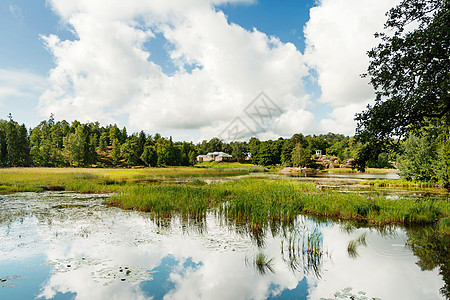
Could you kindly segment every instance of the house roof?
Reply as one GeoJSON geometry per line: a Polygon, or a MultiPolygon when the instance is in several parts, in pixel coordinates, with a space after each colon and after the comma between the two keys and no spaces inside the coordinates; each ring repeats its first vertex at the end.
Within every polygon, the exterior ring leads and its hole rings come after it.
{"type": "Polygon", "coordinates": [[[206,154],[208,155],[206,156],[211,156],[226,157],[230,158],[233,156],[231,155],[230,155],[224,152],[211,152],[206,154]]]}

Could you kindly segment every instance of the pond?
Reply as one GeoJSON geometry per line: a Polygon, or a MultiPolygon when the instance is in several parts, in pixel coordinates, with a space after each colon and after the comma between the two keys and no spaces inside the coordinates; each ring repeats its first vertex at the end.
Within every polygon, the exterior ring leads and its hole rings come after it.
{"type": "Polygon", "coordinates": [[[315,177],[322,177],[341,178],[358,179],[363,180],[384,179],[398,179],[401,177],[397,174],[399,173],[391,172],[393,173],[374,173],[376,174],[368,173],[340,173],[336,174],[330,173],[320,173],[316,175],[313,176],[315,177]]]}
{"type": "Polygon", "coordinates": [[[65,192],[47,192],[43,193],[20,193],[0,196],[1,213],[0,218],[0,299],[246,299],[334,299],[339,296],[356,299],[444,299],[440,290],[448,290],[448,273],[445,278],[446,247],[434,247],[436,252],[423,254],[409,243],[411,239],[423,240],[427,229],[391,227],[382,229],[353,226],[356,224],[335,222],[300,216],[291,224],[272,224],[254,231],[247,225],[223,219],[211,212],[203,219],[186,219],[175,217],[168,219],[152,219],[148,213],[122,210],[102,204],[107,195],[90,195],[65,192]],[[355,243],[350,251],[350,241],[355,243]]]}
{"type": "Polygon", "coordinates": [[[295,175],[267,175],[263,174],[259,177],[267,177],[277,179],[281,178],[284,179],[299,180],[312,181],[316,183],[317,188],[322,189],[336,190],[344,193],[351,192],[357,192],[361,194],[365,194],[370,197],[381,196],[393,200],[399,199],[401,197],[416,200],[431,198],[432,199],[450,200],[450,189],[440,188],[398,187],[378,187],[365,184],[360,184],[361,180],[366,181],[376,179],[399,179],[399,175],[396,173],[369,174],[363,173],[344,173],[340,174],[320,174],[308,177],[303,177],[295,175]]]}

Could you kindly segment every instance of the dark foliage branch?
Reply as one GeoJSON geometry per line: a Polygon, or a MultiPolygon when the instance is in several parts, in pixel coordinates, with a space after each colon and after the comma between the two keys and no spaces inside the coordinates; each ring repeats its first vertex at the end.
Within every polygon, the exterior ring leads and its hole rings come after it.
{"type": "Polygon", "coordinates": [[[370,62],[367,72],[363,77],[368,76],[375,91],[375,105],[369,105],[366,110],[356,115],[357,125],[356,136],[364,145],[356,161],[358,169],[364,169],[367,161],[387,149],[396,148],[392,138],[399,139],[406,137],[411,132],[431,122],[449,124],[450,116],[449,82],[450,56],[450,41],[449,37],[450,27],[449,0],[405,0],[387,13],[388,19],[385,25],[385,32],[374,35],[382,40],[380,44],[368,52],[370,62]]]}

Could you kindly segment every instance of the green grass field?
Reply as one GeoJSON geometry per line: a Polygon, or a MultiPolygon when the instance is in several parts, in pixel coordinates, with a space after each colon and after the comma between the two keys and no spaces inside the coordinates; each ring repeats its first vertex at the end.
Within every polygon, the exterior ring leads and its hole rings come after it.
{"type": "Polygon", "coordinates": [[[114,192],[118,190],[118,185],[131,184],[137,182],[152,182],[176,180],[192,180],[198,178],[212,178],[231,177],[245,175],[256,172],[264,172],[265,168],[259,167],[242,165],[238,167],[231,167],[225,163],[208,168],[186,167],[150,168],[126,169],[64,168],[8,168],[0,169],[0,193],[21,192],[31,191],[36,192],[55,189],[64,190],[70,190],[84,192],[114,192]]]}

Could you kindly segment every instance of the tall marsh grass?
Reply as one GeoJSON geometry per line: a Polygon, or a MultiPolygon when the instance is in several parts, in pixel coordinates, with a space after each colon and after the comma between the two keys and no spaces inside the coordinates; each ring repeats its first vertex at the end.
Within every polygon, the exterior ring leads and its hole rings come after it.
{"type": "Polygon", "coordinates": [[[220,200],[222,196],[221,192],[216,190],[210,189],[203,185],[186,185],[165,184],[163,185],[132,185],[126,186],[119,192],[108,200],[108,204],[126,209],[132,209],[151,212],[154,215],[163,217],[170,216],[174,213],[179,213],[183,215],[194,217],[200,217],[205,215],[208,209],[216,205],[216,202],[220,200]]]}
{"type": "MultiPolygon", "coordinates": [[[[134,209],[148,211],[160,215],[169,215],[174,212],[194,216],[202,216],[210,209],[231,220],[243,220],[256,227],[275,221],[286,223],[290,222],[300,214],[307,214],[330,218],[361,221],[376,225],[399,224],[432,224],[437,223],[439,219],[449,217],[449,202],[444,200],[421,199],[417,200],[403,199],[391,200],[380,197],[374,198],[356,193],[342,193],[335,191],[321,191],[317,190],[314,183],[285,180],[255,179],[244,179],[233,181],[212,183],[208,185],[194,185],[184,184],[180,185],[166,184],[151,186],[126,186],[116,195],[111,197],[110,204],[127,209],[134,209]]],[[[449,222],[441,222],[445,225],[449,222]]]]}
{"type": "Polygon", "coordinates": [[[402,179],[377,179],[373,180],[368,180],[360,181],[360,184],[378,187],[395,187],[416,188],[430,188],[439,187],[438,183],[426,182],[414,181],[410,181],[402,179]]]}

